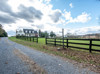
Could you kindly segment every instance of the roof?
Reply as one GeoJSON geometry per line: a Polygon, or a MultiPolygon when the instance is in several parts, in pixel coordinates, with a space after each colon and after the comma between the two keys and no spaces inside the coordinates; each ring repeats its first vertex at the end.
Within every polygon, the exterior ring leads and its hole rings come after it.
{"type": "Polygon", "coordinates": [[[33,30],[35,34],[38,32],[33,29],[24,29],[23,28],[24,34],[26,30],[28,34],[30,30],[32,34],[33,30]]]}

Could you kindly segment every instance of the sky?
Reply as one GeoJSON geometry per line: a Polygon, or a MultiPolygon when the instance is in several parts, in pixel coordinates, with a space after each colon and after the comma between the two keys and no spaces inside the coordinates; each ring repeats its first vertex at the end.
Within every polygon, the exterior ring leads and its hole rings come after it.
{"type": "Polygon", "coordinates": [[[16,29],[25,28],[30,28],[34,29],[38,31],[40,29],[41,31],[45,31],[49,32],[52,31],[56,33],[57,34],[61,34],[60,32],[64,27],[64,34],[70,33],[80,35],[96,33],[100,33],[100,0],[0,0],[0,24],[2,24],[4,29],[6,30],[9,36],[12,36],[16,34],[16,29]]]}

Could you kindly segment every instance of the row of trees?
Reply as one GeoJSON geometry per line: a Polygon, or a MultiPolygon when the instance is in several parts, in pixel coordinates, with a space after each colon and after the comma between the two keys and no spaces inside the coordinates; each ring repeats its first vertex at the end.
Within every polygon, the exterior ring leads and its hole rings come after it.
{"type": "Polygon", "coordinates": [[[0,23],[0,37],[7,37],[8,36],[6,31],[4,30],[2,25],[0,23]]]}
{"type": "Polygon", "coordinates": [[[39,31],[39,37],[50,37],[48,36],[53,37],[57,36],[56,35],[52,30],[49,34],[47,31],[43,32],[40,30],[39,31]]]}

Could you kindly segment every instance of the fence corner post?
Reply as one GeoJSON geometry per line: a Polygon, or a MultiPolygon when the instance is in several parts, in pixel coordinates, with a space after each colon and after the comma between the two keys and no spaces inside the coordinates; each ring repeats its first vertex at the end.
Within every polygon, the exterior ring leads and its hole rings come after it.
{"type": "Polygon", "coordinates": [[[90,39],[89,50],[90,54],[92,51],[92,39],[90,39]]]}

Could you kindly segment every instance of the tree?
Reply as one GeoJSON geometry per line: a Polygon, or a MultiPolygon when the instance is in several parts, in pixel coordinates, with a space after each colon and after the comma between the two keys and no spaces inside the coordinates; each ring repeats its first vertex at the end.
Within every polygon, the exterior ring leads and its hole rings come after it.
{"type": "Polygon", "coordinates": [[[45,37],[45,33],[43,32],[41,32],[41,37],[45,37]]]}
{"type": "Polygon", "coordinates": [[[55,37],[56,36],[54,32],[52,30],[50,33],[50,37],[55,37]]]}
{"type": "Polygon", "coordinates": [[[48,34],[46,30],[45,32],[45,37],[49,37],[49,32],[48,34]]]}
{"type": "Polygon", "coordinates": [[[5,30],[4,30],[2,25],[0,23],[0,37],[7,37],[8,36],[5,30]]]}
{"type": "Polygon", "coordinates": [[[0,28],[1,30],[2,26],[0,23],[0,28]]]}

